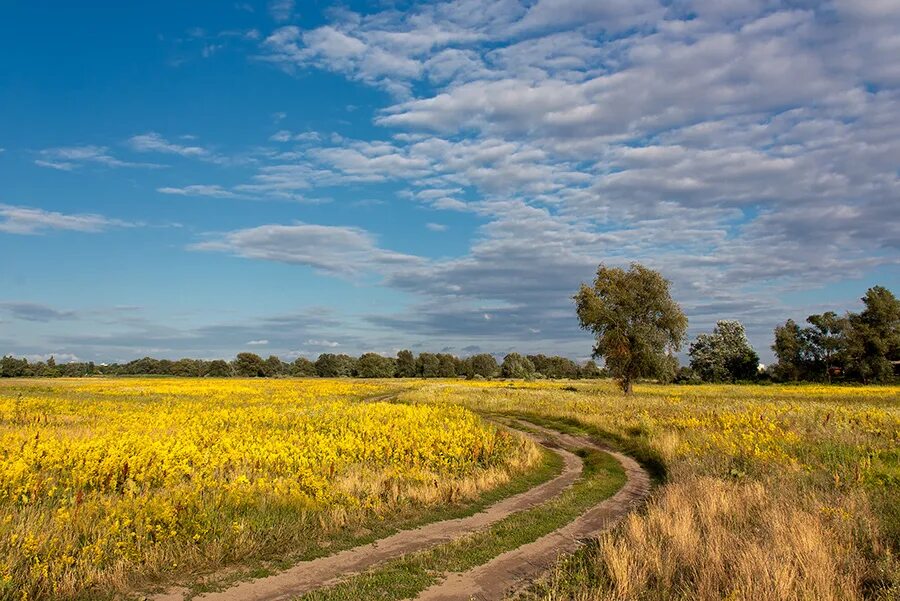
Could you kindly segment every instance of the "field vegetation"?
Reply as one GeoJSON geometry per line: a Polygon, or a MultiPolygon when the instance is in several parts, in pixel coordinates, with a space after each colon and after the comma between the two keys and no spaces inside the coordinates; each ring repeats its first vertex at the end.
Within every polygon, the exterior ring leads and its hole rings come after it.
{"type": "Polygon", "coordinates": [[[367,532],[385,522],[392,523],[475,498],[536,466],[542,456],[534,444],[490,424],[461,406],[407,405],[367,400],[396,388],[396,381],[99,379],[95,380],[5,380],[0,389],[0,599],[95,598],[157,579],[168,580],[186,571],[206,570],[275,554],[305,557],[326,553],[336,537],[367,532]]]}
{"type": "Polygon", "coordinates": [[[900,389],[895,386],[852,387],[811,385],[753,386],[716,385],[692,386],[637,384],[632,395],[623,396],[612,383],[472,382],[430,384],[403,394],[407,402],[465,406],[485,414],[521,415],[554,428],[589,434],[628,451],[654,469],[661,483],[648,506],[584,551],[560,564],[555,574],[532,591],[534,597],[548,599],[749,599],[756,600],[898,598],[900,591],[900,389]]]}
{"type": "MultiPolygon", "coordinates": [[[[4,380],[0,390],[0,599],[97,598],[277,556],[294,560],[318,556],[385,535],[389,530],[444,516],[447,507],[470,507],[547,468],[535,445],[490,423],[514,416],[560,431],[589,436],[629,453],[650,469],[658,484],[648,504],[574,556],[561,561],[554,572],[525,593],[537,599],[835,599],[891,599],[900,595],[900,391],[897,386],[772,385],[760,386],[635,384],[629,396],[611,381],[494,380],[128,379],[4,380]]],[[[398,600],[438,580],[447,565],[465,570],[561,525],[618,487],[614,470],[594,483],[589,472],[563,497],[505,519],[488,530],[388,564],[309,597],[323,599],[381,591],[398,600]]]]}

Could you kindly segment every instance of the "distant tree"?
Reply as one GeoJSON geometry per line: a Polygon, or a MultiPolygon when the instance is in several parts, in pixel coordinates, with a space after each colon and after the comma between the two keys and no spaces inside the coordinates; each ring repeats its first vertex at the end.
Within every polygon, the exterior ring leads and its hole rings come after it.
{"type": "Polygon", "coordinates": [[[839,316],[834,312],[830,311],[821,314],[810,315],[806,320],[811,326],[804,329],[803,334],[805,345],[812,356],[811,359],[816,363],[826,380],[830,383],[832,378],[832,371],[839,359],[841,350],[846,345],[845,334],[847,327],[847,319],[839,316]]]}
{"type": "Polygon", "coordinates": [[[845,354],[848,372],[865,383],[872,381],[879,382],[890,382],[893,378],[893,366],[891,361],[900,359],[900,302],[889,289],[876,285],[868,290],[862,300],[865,306],[864,310],[858,314],[849,314],[848,319],[845,354]]]}
{"type": "Polygon", "coordinates": [[[506,355],[503,360],[502,364],[500,368],[501,376],[505,378],[530,378],[535,371],[535,366],[528,358],[523,356],[518,353],[513,352],[506,355]]]}
{"type": "Polygon", "coordinates": [[[404,378],[411,378],[417,376],[417,366],[416,359],[412,352],[408,350],[402,350],[397,353],[396,365],[397,377],[404,378]]]}
{"type": "Polygon", "coordinates": [[[316,370],[318,377],[347,377],[352,376],[355,366],[355,360],[351,357],[345,354],[338,354],[324,353],[319,356],[315,363],[316,370]]]}
{"type": "Polygon", "coordinates": [[[171,375],[182,377],[197,377],[201,375],[202,361],[188,358],[183,358],[173,363],[171,367],[171,375]]]}
{"type": "Polygon", "coordinates": [[[443,378],[455,378],[457,375],[457,360],[453,355],[445,353],[439,353],[437,356],[439,365],[438,366],[438,377],[443,378]]]}
{"type": "Polygon", "coordinates": [[[751,380],[756,378],[759,362],[759,358],[747,339],[743,325],[739,321],[724,320],[717,322],[712,334],[700,334],[690,346],[691,368],[702,380],[709,382],[732,382],[742,380],[751,380]]]}
{"type": "Polygon", "coordinates": [[[488,379],[495,377],[499,372],[499,366],[495,358],[491,354],[477,354],[472,356],[467,359],[467,377],[472,378],[477,376],[488,379]]]}
{"type": "Polygon", "coordinates": [[[419,354],[417,361],[417,373],[420,377],[427,378],[435,378],[440,376],[440,360],[438,356],[432,353],[426,353],[428,352],[419,354]]]}
{"type": "Polygon", "coordinates": [[[682,366],[676,372],[673,382],[677,384],[698,384],[702,382],[702,379],[690,367],[682,366]]]}
{"type": "Polygon", "coordinates": [[[588,360],[579,368],[579,377],[586,379],[597,379],[603,377],[603,373],[594,360],[588,360]]]}
{"type": "Polygon", "coordinates": [[[290,366],[290,375],[297,377],[313,377],[317,376],[316,365],[308,359],[304,357],[299,357],[293,361],[290,366]]]}
{"type": "Polygon", "coordinates": [[[356,361],[356,370],[358,377],[365,378],[391,378],[395,376],[396,366],[392,358],[382,356],[375,353],[365,353],[356,361]]]}
{"type": "Polygon", "coordinates": [[[204,376],[209,377],[213,377],[218,378],[229,377],[233,375],[231,366],[225,360],[218,359],[209,362],[206,367],[204,376]]]}
{"type": "Polygon", "coordinates": [[[593,286],[583,284],[574,298],[581,327],[595,334],[594,357],[602,357],[611,373],[618,381],[625,394],[631,394],[635,379],[647,377],[658,377],[672,367],[667,355],[680,349],[687,326],[687,318],[669,293],[669,282],[658,273],[634,262],[628,271],[599,265],[593,286]]]}
{"type": "Polygon", "coordinates": [[[23,377],[27,375],[28,369],[28,362],[26,358],[18,359],[9,355],[7,355],[0,359],[0,376],[5,377],[23,377]]]}
{"type": "Polygon", "coordinates": [[[570,379],[580,377],[580,367],[573,361],[565,357],[557,356],[546,356],[542,354],[536,355],[528,355],[527,358],[533,365],[536,373],[551,379],[560,379],[565,378],[570,379]]]}
{"type": "Polygon", "coordinates": [[[784,324],[775,328],[774,333],[775,340],[772,349],[777,359],[777,363],[773,368],[774,376],[780,380],[798,381],[804,373],[805,363],[805,342],[802,330],[792,319],[788,319],[784,324]]]}
{"type": "Polygon", "coordinates": [[[233,364],[233,369],[236,375],[240,377],[265,377],[267,374],[267,368],[266,364],[260,356],[253,353],[244,352],[238,354],[233,364]]]}
{"type": "Polygon", "coordinates": [[[274,355],[270,355],[265,361],[265,373],[267,377],[275,377],[285,375],[288,373],[288,365],[283,362],[280,358],[274,355]]]}

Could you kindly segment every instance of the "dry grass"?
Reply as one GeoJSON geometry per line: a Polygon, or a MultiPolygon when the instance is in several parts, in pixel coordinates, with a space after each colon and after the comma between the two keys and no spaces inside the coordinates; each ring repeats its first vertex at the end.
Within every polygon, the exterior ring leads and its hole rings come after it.
{"type": "Polygon", "coordinates": [[[871,513],[864,498],[849,498],[839,512],[829,512],[816,501],[784,484],[773,491],[759,482],[730,482],[705,476],[666,486],[643,514],[632,515],[618,532],[601,539],[595,558],[593,584],[574,597],[586,599],[657,599],[681,596],[697,599],[751,599],[758,601],[805,600],[850,600],[860,598],[868,567],[863,554],[857,553],[859,545],[874,545],[877,551],[883,551],[871,513]]]}
{"type": "Polygon", "coordinates": [[[647,506],[579,555],[562,562],[555,573],[532,592],[535,597],[551,600],[658,600],[681,599],[753,601],[889,599],[900,598],[900,522],[900,387],[851,388],[815,386],[639,386],[634,396],[626,399],[609,384],[500,382],[473,386],[450,383],[438,384],[407,393],[409,400],[462,403],[479,411],[527,414],[562,427],[581,427],[665,468],[666,476],[647,506]]]}

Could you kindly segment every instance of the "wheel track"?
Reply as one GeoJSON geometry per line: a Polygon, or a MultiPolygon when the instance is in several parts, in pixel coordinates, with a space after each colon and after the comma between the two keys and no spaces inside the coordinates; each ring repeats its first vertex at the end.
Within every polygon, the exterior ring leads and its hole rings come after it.
{"type": "MultiPolygon", "coordinates": [[[[619,462],[627,477],[626,484],[614,495],[585,512],[568,524],[534,541],[502,554],[482,565],[461,573],[452,573],[440,582],[420,593],[416,599],[423,601],[475,600],[484,601],[501,599],[523,587],[553,567],[560,555],[574,551],[584,540],[612,527],[649,496],[650,476],[633,458],[593,443],[588,438],[561,433],[524,420],[513,420],[521,434],[530,437],[562,457],[565,465],[560,475],[531,489],[504,499],[471,516],[435,522],[413,529],[404,530],[369,544],[345,550],[332,555],[298,563],[289,569],[270,576],[239,583],[224,591],[201,594],[193,599],[205,601],[287,601],[314,590],[329,587],[349,577],[404,555],[425,550],[486,528],[512,514],[537,506],[559,495],[576,481],[583,468],[582,460],[564,447],[574,449],[587,447],[607,452],[619,462]],[[527,429],[538,432],[540,437],[527,433],[527,429]]],[[[189,591],[180,587],[152,597],[152,601],[182,601],[189,591]]],[[[366,401],[386,401],[397,397],[395,393],[371,398],[366,401]]]]}
{"type": "Polygon", "coordinates": [[[518,590],[553,567],[561,554],[570,553],[577,549],[584,540],[612,527],[637,506],[645,501],[650,492],[651,482],[648,473],[631,457],[600,446],[587,439],[557,432],[519,419],[520,425],[535,429],[567,446],[574,447],[588,447],[608,453],[620,463],[627,477],[626,484],[613,496],[596,505],[568,524],[534,541],[502,554],[488,562],[465,572],[450,574],[443,580],[419,594],[416,601],[444,601],[467,600],[489,601],[501,599],[518,590]]]}
{"type": "MultiPolygon", "coordinates": [[[[270,576],[239,583],[223,591],[201,594],[192,599],[207,601],[285,601],[316,589],[327,587],[347,577],[378,565],[388,560],[433,547],[486,528],[512,514],[541,504],[559,495],[576,481],[582,471],[583,463],[579,457],[564,449],[550,448],[563,458],[564,466],[560,475],[528,490],[502,500],[471,516],[433,522],[414,529],[404,530],[369,544],[345,550],[332,555],[298,563],[286,570],[270,576]]],[[[152,597],[152,601],[182,601],[189,591],[180,587],[152,597]]],[[[533,435],[522,433],[534,439],[533,435]]]]}

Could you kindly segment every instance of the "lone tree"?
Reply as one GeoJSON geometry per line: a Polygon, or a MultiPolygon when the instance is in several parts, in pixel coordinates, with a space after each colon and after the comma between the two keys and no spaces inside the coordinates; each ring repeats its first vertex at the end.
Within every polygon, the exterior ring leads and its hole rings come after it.
{"type": "Polygon", "coordinates": [[[592,286],[583,284],[574,298],[581,327],[592,332],[597,337],[592,356],[603,358],[611,375],[616,378],[625,394],[631,394],[634,379],[645,377],[664,378],[673,365],[668,355],[680,349],[687,327],[688,320],[677,303],[671,297],[669,291],[670,283],[657,272],[633,262],[628,270],[600,265],[592,286]]]}

